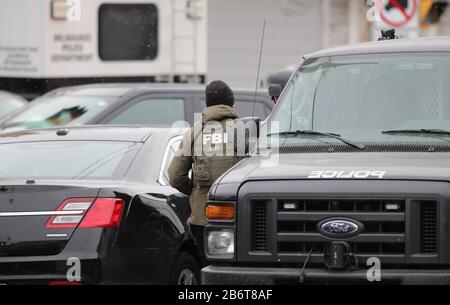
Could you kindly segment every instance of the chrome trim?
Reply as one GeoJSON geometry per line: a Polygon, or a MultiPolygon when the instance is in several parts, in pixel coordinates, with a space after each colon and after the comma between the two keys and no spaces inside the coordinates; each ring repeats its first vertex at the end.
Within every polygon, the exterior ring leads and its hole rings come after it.
{"type": "Polygon", "coordinates": [[[162,164],[160,171],[158,180],[159,184],[163,186],[167,186],[167,185],[164,181],[163,177],[164,173],[164,170],[169,160],[167,160],[168,158],[169,151],[174,143],[178,141],[180,142],[183,140],[183,136],[176,136],[172,138],[171,138],[168,143],[166,147],[162,164]]]}
{"type": "Polygon", "coordinates": [[[80,210],[78,211],[47,211],[27,212],[0,212],[0,217],[14,217],[33,216],[52,216],[73,215],[81,215],[85,212],[80,210]]]}
{"type": "Polygon", "coordinates": [[[69,235],[65,234],[47,234],[46,237],[51,238],[56,237],[54,238],[61,237],[66,237],[69,235]]]}

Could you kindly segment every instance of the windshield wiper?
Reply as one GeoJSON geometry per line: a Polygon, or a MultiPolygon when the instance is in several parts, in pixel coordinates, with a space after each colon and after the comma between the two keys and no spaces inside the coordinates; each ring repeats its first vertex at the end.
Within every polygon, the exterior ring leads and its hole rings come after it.
{"type": "Polygon", "coordinates": [[[422,134],[441,135],[450,135],[450,131],[439,129],[406,129],[402,130],[390,130],[382,131],[382,134],[393,134],[391,135],[400,134],[422,134]]]}
{"type": "Polygon", "coordinates": [[[333,133],[324,132],[320,132],[311,130],[304,130],[302,131],[299,130],[295,131],[289,131],[269,134],[268,136],[275,136],[273,135],[282,136],[294,136],[311,135],[315,135],[327,137],[332,138],[339,140],[344,143],[360,150],[364,150],[365,146],[361,144],[355,143],[351,141],[341,137],[341,135],[333,133]]]}

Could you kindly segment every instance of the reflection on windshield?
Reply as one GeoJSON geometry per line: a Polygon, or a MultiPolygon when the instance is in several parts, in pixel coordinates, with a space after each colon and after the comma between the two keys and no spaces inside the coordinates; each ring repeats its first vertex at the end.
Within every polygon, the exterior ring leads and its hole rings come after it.
{"type": "Polygon", "coordinates": [[[45,119],[45,121],[54,126],[60,125],[64,125],[69,124],[73,121],[81,117],[81,116],[87,112],[87,108],[83,107],[76,106],[76,107],[67,108],[63,109],[55,114],[45,119]]]}
{"type": "MultiPolygon", "coordinates": [[[[417,133],[413,138],[410,134],[403,136],[382,133],[387,130],[424,129],[450,129],[450,62],[450,56],[439,54],[396,54],[394,55],[383,55],[345,56],[319,59],[303,67],[287,90],[282,101],[272,117],[274,121],[279,121],[279,132],[292,132],[308,130],[332,132],[355,142],[382,142],[443,141],[438,138],[417,133]]],[[[310,137],[289,137],[284,143],[305,143],[318,140],[310,137]]]]}
{"type": "Polygon", "coordinates": [[[94,97],[62,96],[49,97],[49,96],[40,98],[33,102],[27,107],[4,123],[3,122],[4,131],[12,131],[36,128],[45,128],[66,125],[80,125],[84,124],[101,112],[111,103],[111,99],[94,97]]]}

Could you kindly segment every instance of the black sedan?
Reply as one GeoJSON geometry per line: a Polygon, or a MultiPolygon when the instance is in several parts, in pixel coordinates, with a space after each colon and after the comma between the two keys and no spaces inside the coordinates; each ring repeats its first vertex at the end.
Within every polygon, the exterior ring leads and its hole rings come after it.
{"type": "MultiPolygon", "coordinates": [[[[57,89],[37,99],[22,109],[0,122],[0,129],[4,132],[38,128],[45,128],[59,126],[69,126],[101,124],[123,124],[158,125],[171,126],[174,122],[185,121],[191,125],[199,119],[195,114],[200,114],[205,106],[204,86],[180,84],[95,84],[57,89]]],[[[263,119],[269,115],[273,107],[273,103],[270,99],[266,91],[255,94],[255,90],[234,89],[235,97],[235,108],[241,117],[255,116],[263,119]]]]}
{"type": "Polygon", "coordinates": [[[192,284],[199,283],[199,270],[201,266],[198,253],[185,224],[190,212],[187,198],[176,194],[167,182],[166,170],[186,130],[173,130],[166,128],[111,126],[86,126],[63,129],[31,130],[0,135],[0,284],[192,284]]]}

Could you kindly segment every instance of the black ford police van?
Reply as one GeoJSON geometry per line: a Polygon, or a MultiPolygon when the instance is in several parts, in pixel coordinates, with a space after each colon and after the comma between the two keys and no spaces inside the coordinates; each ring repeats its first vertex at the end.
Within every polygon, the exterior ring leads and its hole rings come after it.
{"type": "Polygon", "coordinates": [[[203,284],[268,284],[365,283],[380,282],[386,284],[450,284],[450,223],[447,219],[450,207],[450,37],[407,40],[389,40],[324,50],[307,56],[291,78],[266,126],[261,129],[258,153],[244,160],[219,179],[211,189],[207,212],[209,222],[206,232],[206,250],[212,265],[202,270],[203,284]]]}

